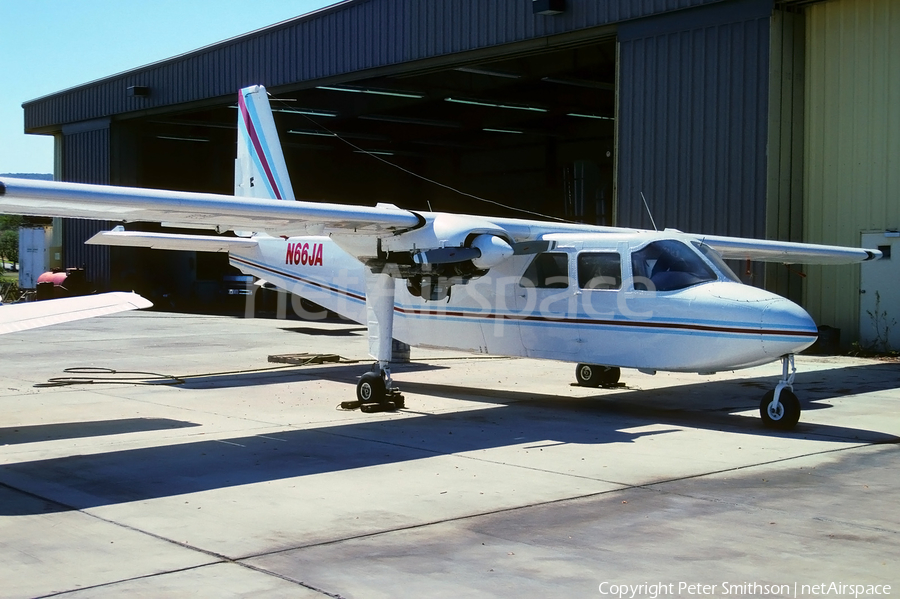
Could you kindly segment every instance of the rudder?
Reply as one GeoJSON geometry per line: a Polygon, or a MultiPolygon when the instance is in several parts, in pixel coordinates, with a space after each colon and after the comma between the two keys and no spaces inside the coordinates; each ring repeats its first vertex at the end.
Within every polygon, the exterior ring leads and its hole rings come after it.
{"type": "Polygon", "coordinates": [[[237,156],[235,163],[235,176],[234,195],[239,196],[266,199],[295,200],[294,195],[274,121],[266,90],[261,84],[240,89],[238,101],[238,123],[237,156]]]}

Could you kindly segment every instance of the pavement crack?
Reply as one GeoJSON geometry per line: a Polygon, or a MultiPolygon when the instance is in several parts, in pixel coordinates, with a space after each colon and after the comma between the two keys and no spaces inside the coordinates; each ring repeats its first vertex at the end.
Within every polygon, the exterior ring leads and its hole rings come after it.
{"type": "Polygon", "coordinates": [[[67,590],[36,596],[35,599],[43,599],[51,597],[56,597],[93,590],[111,587],[120,584],[134,581],[150,579],[165,575],[190,571],[209,566],[214,564],[200,564],[193,566],[169,570],[162,572],[157,572],[149,574],[110,581],[100,584],[85,586],[67,590]]]}

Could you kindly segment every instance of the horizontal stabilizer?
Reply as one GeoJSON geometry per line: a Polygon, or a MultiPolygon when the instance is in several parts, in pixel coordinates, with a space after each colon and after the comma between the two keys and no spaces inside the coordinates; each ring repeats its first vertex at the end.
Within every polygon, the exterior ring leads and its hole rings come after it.
{"type": "Polygon", "coordinates": [[[721,254],[723,258],[790,264],[828,264],[833,265],[858,263],[881,258],[881,252],[877,250],[770,240],[759,240],[742,238],[715,236],[700,236],[701,240],[721,254]]]}
{"type": "Polygon", "coordinates": [[[152,303],[138,294],[127,292],[112,292],[102,294],[13,304],[0,306],[0,334],[16,332],[40,327],[126,311],[151,307],[152,303]]]}
{"type": "Polygon", "coordinates": [[[253,239],[226,237],[211,235],[198,235],[155,233],[135,231],[114,230],[97,233],[85,242],[86,244],[127,247],[143,247],[155,249],[212,252],[225,252],[256,247],[258,242],[253,239]]]}

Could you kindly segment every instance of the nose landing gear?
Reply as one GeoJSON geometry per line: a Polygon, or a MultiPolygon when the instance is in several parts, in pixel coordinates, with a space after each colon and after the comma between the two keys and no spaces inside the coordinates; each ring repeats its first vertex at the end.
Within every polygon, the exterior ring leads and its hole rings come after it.
{"type": "Polygon", "coordinates": [[[798,398],[793,392],[793,383],[796,373],[796,369],[794,365],[794,354],[782,356],[783,373],[782,378],[774,390],[767,392],[763,397],[760,404],[760,414],[764,425],[769,428],[784,430],[790,430],[794,428],[799,420],[801,409],[798,398]]]}

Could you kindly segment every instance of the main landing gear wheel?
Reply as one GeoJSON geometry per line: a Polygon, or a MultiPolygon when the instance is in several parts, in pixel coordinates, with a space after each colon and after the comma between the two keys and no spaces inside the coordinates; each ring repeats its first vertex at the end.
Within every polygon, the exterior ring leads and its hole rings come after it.
{"type": "Polygon", "coordinates": [[[619,382],[620,374],[620,369],[617,367],[610,367],[598,365],[584,364],[578,364],[576,368],[576,381],[579,386],[591,387],[610,386],[614,385],[619,382]]]}
{"type": "Polygon", "coordinates": [[[357,385],[357,399],[361,404],[374,403],[381,403],[385,400],[386,392],[385,383],[383,378],[379,373],[369,372],[362,375],[357,385]]]}
{"type": "Polygon", "coordinates": [[[774,401],[775,390],[771,390],[765,394],[760,403],[760,413],[762,421],[766,427],[782,430],[790,430],[794,428],[799,420],[801,409],[799,400],[791,390],[784,388],[781,392],[777,406],[774,401]]]}
{"type": "Polygon", "coordinates": [[[389,388],[384,374],[372,371],[362,375],[357,385],[356,394],[357,402],[342,402],[341,407],[345,409],[353,409],[358,408],[364,412],[370,413],[386,411],[394,411],[405,407],[405,401],[398,388],[394,387],[389,388]]]}

